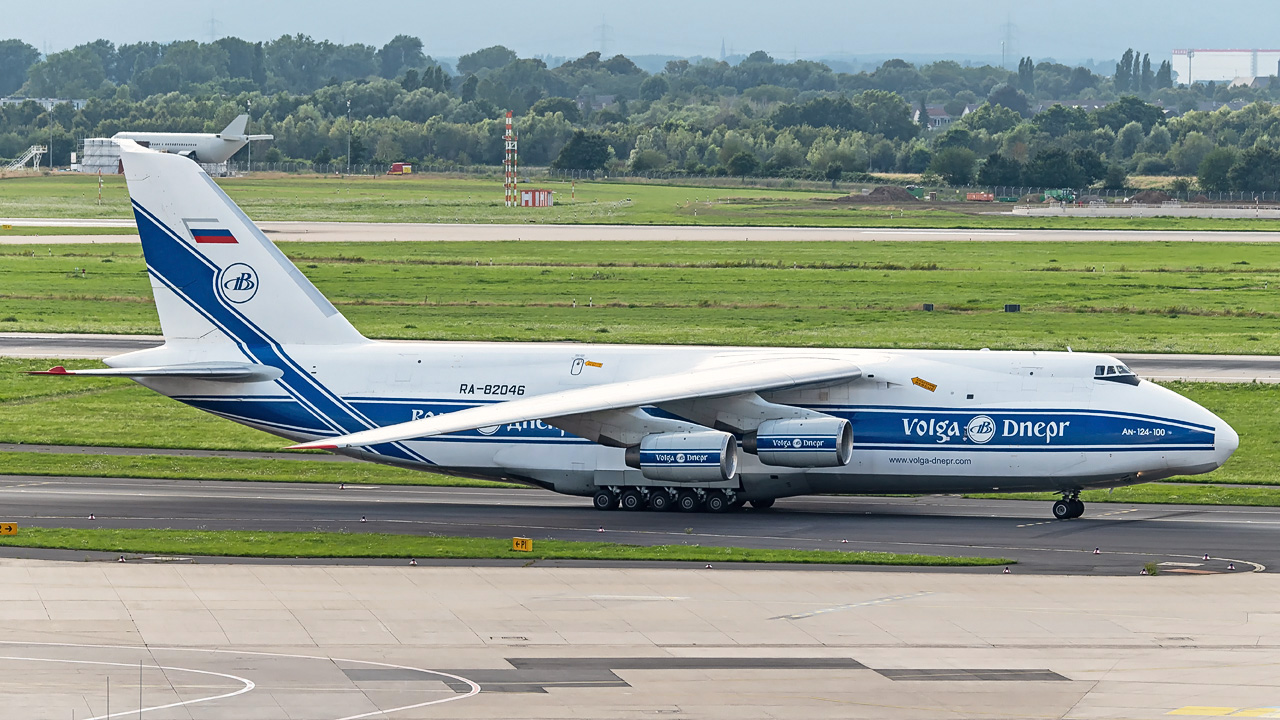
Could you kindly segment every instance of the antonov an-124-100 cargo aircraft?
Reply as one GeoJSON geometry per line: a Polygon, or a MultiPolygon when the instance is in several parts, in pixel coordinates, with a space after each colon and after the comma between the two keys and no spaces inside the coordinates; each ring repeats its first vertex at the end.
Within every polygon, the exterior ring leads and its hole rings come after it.
{"type": "Polygon", "coordinates": [[[1060,494],[1053,516],[1066,520],[1083,514],[1080,492],[1208,472],[1221,466],[1239,445],[1236,431],[1208,410],[1171,391],[1140,379],[1116,358],[1094,353],[697,347],[528,343],[384,342],[364,338],[193,161],[122,141],[123,163],[165,342],[163,346],[108,358],[106,370],[47,370],[53,375],[124,376],[171,398],[221,417],[297,441],[295,448],[320,448],[361,459],[432,472],[520,483],[592,499],[596,508],[724,512],[745,504],[767,509],[776,498],[816,493],[944,493],[1049,491],[1060,494]]]}

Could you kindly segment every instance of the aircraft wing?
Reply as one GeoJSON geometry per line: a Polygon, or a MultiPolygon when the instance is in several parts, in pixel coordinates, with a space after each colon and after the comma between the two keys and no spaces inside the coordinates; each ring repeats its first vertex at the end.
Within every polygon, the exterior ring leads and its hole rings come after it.
{"type": "Polygon", "coordinates": [[[164,366],[142,367],[124,367],[101,369],[68,370],[62,366],[57,366],[45,371],[29,371],[29,375],[74,376],[142,378],[161,377],[250,382],[276,379],[283,374],[278,368],[252,363],[218,362],[220,363],[196,363],[164,366]]]}
{"type": "Polygon", "coordinates": [[[806,358],[788,357],[721,365],[684,372],[566,390],[476,407],[352,434],[294,445],[289,449],[331,449],[366,446],[451,433],[504,424],[618,410],[698,398],[712,398],[852,380],[861,376],[861,369],[850,361],[836,358],[806,358]]]}

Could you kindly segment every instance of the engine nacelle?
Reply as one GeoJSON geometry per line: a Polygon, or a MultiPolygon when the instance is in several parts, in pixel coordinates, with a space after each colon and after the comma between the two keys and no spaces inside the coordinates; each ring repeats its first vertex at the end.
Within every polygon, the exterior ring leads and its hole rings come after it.
{"type": "Polygon", "coordinates": [[[710,430],[701,432],[652,434],[644,437],[639,445],[627,448],[625,458],[627,466],[639,469],[647,479],[683,482],[720,482],[734,479],[737,472],[737,440],[732,434],[710,430]]]}
{"type": "Polygon", "coordinates": [[[846,419],[832,417],[770,420],[762,423],[754,434],[744,438],[743,449],[757,455],[762,464],[799,468],[838,467],[847,465],[851,461],[853,440],[851,425],[846,419]]]}

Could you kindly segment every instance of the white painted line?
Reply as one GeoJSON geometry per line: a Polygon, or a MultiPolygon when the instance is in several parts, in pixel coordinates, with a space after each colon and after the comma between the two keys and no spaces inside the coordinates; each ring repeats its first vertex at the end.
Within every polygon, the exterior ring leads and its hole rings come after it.
{"type": "MultiPolygon", "coordinates": [[[[464,694],[457,694],[435,700],[338,718],[335,720],[353,720],[405,711],[473,697],[481,692],[481,686],[469,679],[450,673],[397,664],[354,659],[256,651],[158,646],[143,646],[16,641],[0,640],[0,645],[131,650],[147,652],[159,651],[216,654],[249,655],[262,657],[313,660],[329,663],[336,662],[347,662],[387,668],[414,671],[452,679],[467,684],[471,690],[464,694]]],[[[137,713],[136,709],[88,720],[104,720],[108,717],[137,713]]],[[[137,667],[131,664],[113,663],[97,663],[108,665],[118,665],[126,667],[137,667]]],[[[222,675],[218,673],[195,670],[209,674],[222,675]]],[[[243,689],[233,694],[239,694],[248,690],[243,689]]]]}
{"type": "MultiPolygon", "coordinates": [[[[224,673],[188,668],[155,665],[151,668],[177,672],[184,672],[216,676],[244,683],[242,688],[228,693],[144,708],[127,710],[91,717],[86,720],[106,720],[114,717],[131,716],[141,713],[186,706],[234,697],[253,690],[256,686],[251,680],[237,676],[224,673]]],[[[134,668],[139,667],[129,663],[27,657],[15,656],[0,656],[0,660],[75,664],[134,668]]]]}

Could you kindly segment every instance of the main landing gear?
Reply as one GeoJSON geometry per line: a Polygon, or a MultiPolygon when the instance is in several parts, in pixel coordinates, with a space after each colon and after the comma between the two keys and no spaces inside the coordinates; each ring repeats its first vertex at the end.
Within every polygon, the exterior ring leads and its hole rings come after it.
{"type": "Polygon", "coordinates": [[[1082,516],[1085,509],[1084,503],[1079,498],[1079,491],[1072,491],[1063,493],[1063,499],[1054,503],[1052,510],[1055,518],[1061,520],[1074,519],[1082,516]]]}
{"type": "MultiPolygon", "coordinates": [[[[643,489],[635,487],[619,488],[602,487],[598,489],[593,498],[593,506],[598,510],[605,511],[619,509],[630,511],[648,510],[665,511],[724,513],[741,508],[746,502],[737,491],[731,490],[686,488],[648,487],[643,489]]],[[[766,509],[773,505],[773,499],[751,500],[752,506],[759,510],[766,509]]]]}

